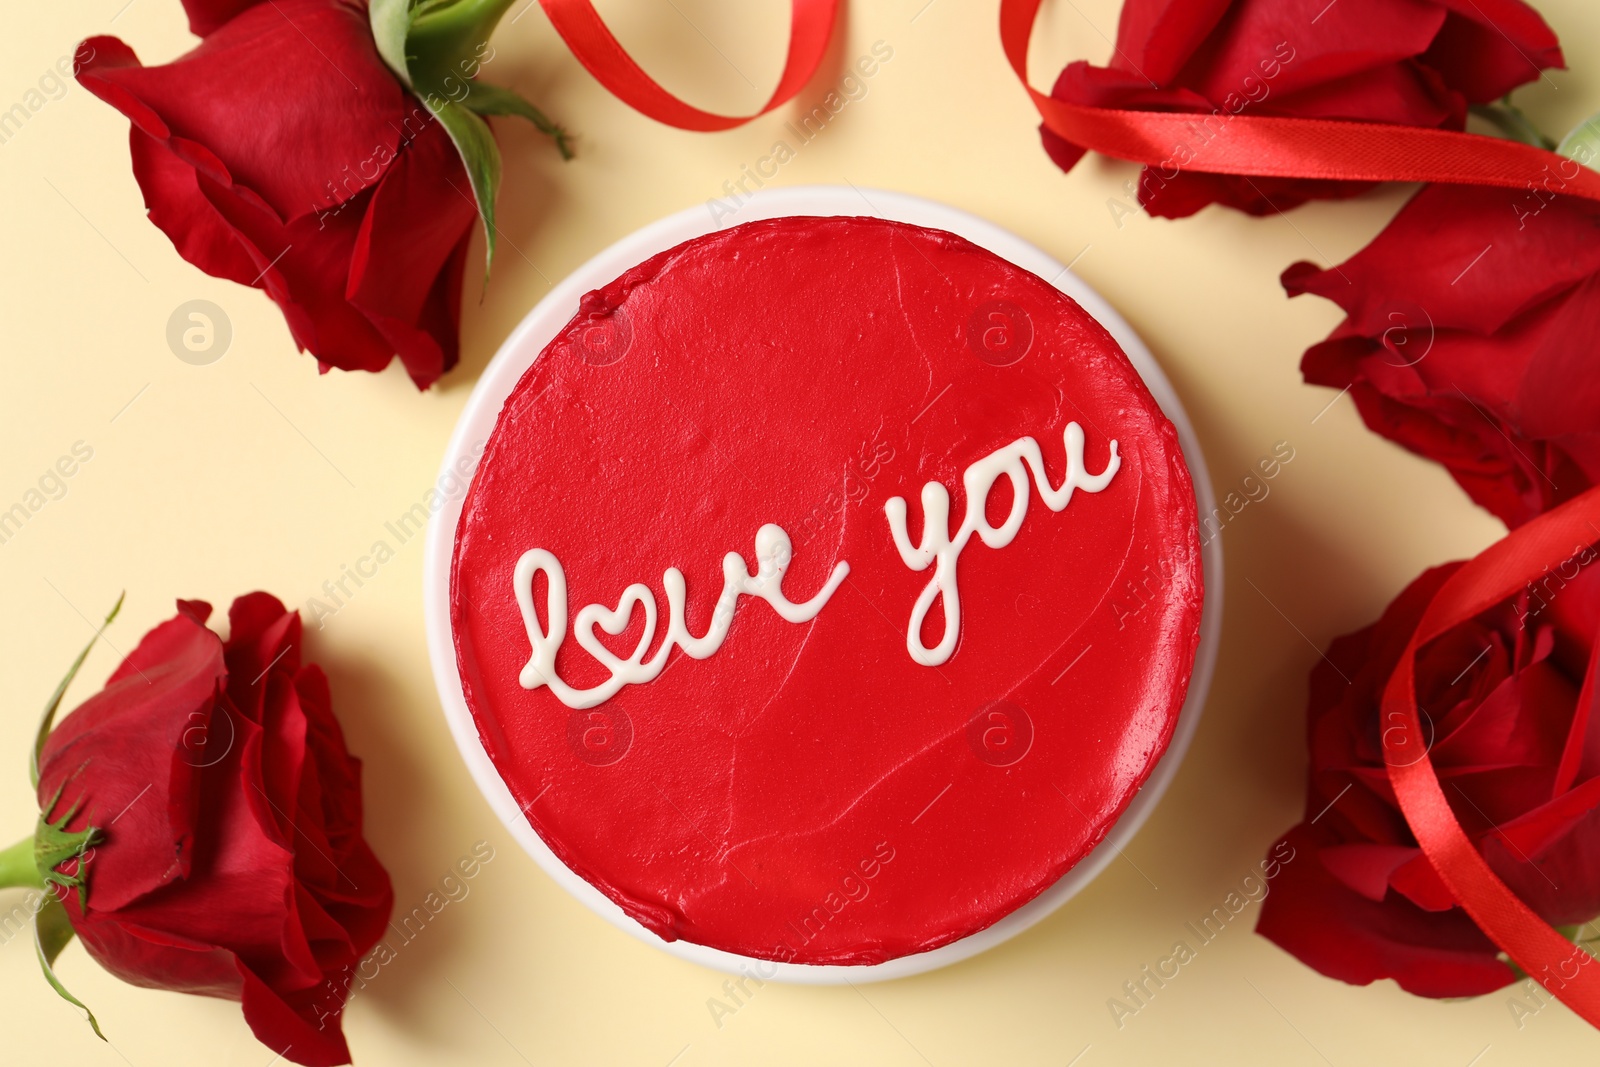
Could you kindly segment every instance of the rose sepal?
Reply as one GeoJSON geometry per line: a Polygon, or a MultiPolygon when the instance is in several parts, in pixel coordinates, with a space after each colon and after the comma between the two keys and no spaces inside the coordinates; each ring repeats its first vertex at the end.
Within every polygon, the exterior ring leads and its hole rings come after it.
{"type": "Polygon", "coordinates": [[[40,759],[57,713],[67,690],[86,660],[88,655],[103,632],[104,628],[112,623],[119,613],[125,598],[125,591],[119,597],[106,617],[101,627],[79,653],[50,697],[42,714],[30,760],[30,782],[36,790],[40,782],[40,759]]]}
{"type": "Polygon", "coordinates": [[[85,869],[86,855],[104,836],[101,828],[91,825],[78,832],[65,829],[81,810],[81,801],[73,801],[64,813],[52,821],[49,816],[59,806],[66,783],[62,783],[40,814],[33,842],[34,863],[44,885],[52,890],[77,891],[80,908],[87,908],[87,877],[85,869]],[[63,873],[56,868],[70,861],[76,863],[71,874],[63,873]]]}
{"type": "Polygon", "coordinates": [[[34,930],[36,954],[47,981],[60,997],[83,1011],[94,1033],[103,1041],[108,1041],[101,1029],[91,1009],[67,990],[54,971],[53,965],[60,953],[72,939],[75,933],[64,907],[51,891],[45,889],[46,897],[34,920],[34,930]]]}
{"type": "Polygon", "coordinates": [[[1508,94],[1496,103],[1470,105],[1469,112],[1493,126],[1501,135],[1515,141],[1550,151],[1557,149],[1556,142],[1537,127],[1522,110],[1512,103],[1511,98],[1508,94]]]}
{"type": "MultiPolygon", "coordinates": [[[[39,815],[34,835],[0,852],[0,887],[27,887],[41,894],[34,916],[34,935],[36,954],[46,981],[62,998],[82,1010],[97,1037],[106,1040],[92,1011],[66,988],[54,971],[54,962],[76,934],[57,893],[76,890],[81,908],[87,906],[86,854],[103,836],[101,828],[91,825],[80,831],[69,831],[67,827],[80,811],[81,802],[72,802],[64,813],[52,820],[67,784],[63,782],[39,815]],[[57,868],[68,861],[76,861],[71,874],[61,873],[57,868]]],[[[30,758],[30,779],[36,790],[40,780],[40,757],[64,696],[104,629],[117,617],[126,595],[120,595],[101,626],[77,656],[45,705],[30,758]]]]}
{"type": "Polygon", "coordinates": [[[445,128],[466,170],[485,235],[485,285],[491,269],[498,235],[494,212],[502,170],[500,151],[483,115],[522,116],[553,140],[564,159],[572,159],[570,140],[565,130],[514,91],[477,82],[490,36],[512,0],[373,0],[369,7],[369,18],[380,57],[445,128]]]}
{"type": "Polygon", "coordinates": [[[537,107],[513,90],[487,83],[473,81],[466,86],[466,96],[461,102],[476,114],[520,117],[526,119],[537,129],[552,139],[564,160],[574,159],[571,135],[561,126],[551,120],[537,107]]]}

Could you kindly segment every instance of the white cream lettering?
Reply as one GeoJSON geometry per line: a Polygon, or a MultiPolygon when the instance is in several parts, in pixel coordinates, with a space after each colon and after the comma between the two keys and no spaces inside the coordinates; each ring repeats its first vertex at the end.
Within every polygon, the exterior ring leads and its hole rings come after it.
{"type": "MultiPolygon", "coordinates": [[[[697,660],[715,654],[727,638],[739,596],[764,599],[783,620],[798,624],[814,619],[851,571],[848,562],[837,561],[824,586],[806,602],[792,602],[781,589],[792,555],[792,542],[784,529],[768,522],[758,530],[755,540],[757,568],[752,575],[740,554],[730,551],[723,559],[723,584],[705,634],[696,637],[687,625],[687,583],[681,570],[670,566],[662,576],[668,606],[666,633],[654,655],[646,658],[660,623],[656,594],[641,582],[625,587],[614,609],[591,603],[578,610],[571,629],[578,644],[609,673],[605,681],[589,689],[574,688],[558,675],[555,661],[569,629],[566,573],[556,555],[544,549],[529,549],[518,561],[512,584],[532,652],[518,679],[524,689],[548,688],[568,708],[587,709],[605,702],[627,685],[651,682],[662,673],[674,646],[697,660]],[[626,632],[635,611],[643,611],[643,626],[637,644],[625,659],[606,647],[595,632],[597,628],[614,637],[626,632]],[[547,578],[546,627],[540,625],[534,598],[535,577],[542,571],[547,578]]],[[[934,570],[915,602],[906,634],[906,650],[917,664],[938,667],[952,656],[960,637],[961,609],[957,570],[959,558],[975,533],[988,548],[1004,548],[1017,536],[1028,510],[1032,485],[1051,512],[1062,512],[1077,489],[1096,494],[1107,488],[1122,465],[1116,440],[1110,441],[1107,465],[1097,474],[1089,474],[1084,465],[1084,432],[1075,421],[1063,430],[1067,471],[1059,488],[1051,485],[1038,441],[1027,435],[969,465],[962,475],[967,507],[961,525],[952,536],[949,529],[950,494],[944,485],[932,480],[922,487],[923,525],[919,544],[909,540],[906,500],[895,496],[884,504],[892,539],[905,565],[914,571],[934,570]],[[1004,477],[1013,489],[1009,514],[1000,526],[991,525],[986,514],[992,490],[1004,477]],[[943,636],[932,648],[922,644],[922,627],[936,600],[943,600],[943,636]]]]}
{"type": "Polygon", "coordinates": [[[1109,462],[1099,474],[1090,475],[1083,464],[1084,433],[1076,422],[1070,422],[1064,432],[1067,472],[1060,488],[1051,488],[1039,443],[1028,435],[971,464],[962,475],[967,507],[961,526],[952,538],[948,524],[950,500],[948,491],[940,482],[926,482],[921,493],[924,521],[920,544],[912,546],[906,524],[907,507],[904,498],[892,497],[884,506],[893,539],[904,563],[915,572],[934,566],[934,574],[917,599],[907,631],[907,649],[915,663],[936,667],[951,658],[959,638],[961,615],[957,560],[975,532],[987,547],[1003,548],[1015,538],[1026,514],[1030,496],[1028,473],[1030,467],[1042,501],[1054,512],[1062,512],[1077,488],[1095,494],[1105,489],[1121,466],[1116,440],[1111,441],[1109,462]],[[1010,479],[1014,495],[1010,512],[1002,526],[991,526],[985,514],[990,493],[1003,476],[1010,479]],[[943,598],[944,633],[932,649],[923,644],[920,630],[935,600],[943,598]]]}
{"type": "Polygon", "coordinates": [[[686,621],[687,586],[683,572],[672,566],[662,575],[669,608],[666,637],[653,657],[644,659],[658,625],[658,606],[651,588],[639,582],[626,587],[615,609],[592,603],[578,611],[572,629],[578,643],[610,673],[606,681],[590,689],[574,689],[557,675],[556,657],[567,633],[568,594],[564,570],[558,558],[545,549],[528,550],[518,561],[513,582],[532,653],[518,680],[526,690],[548,687],[560,702],[573,709],[591,708],[611,698],[626,685],[650,682],[662,673],[674,645],[695,659],[706,659],[721,647],[732,623],[737,600],[742,594],[765,600],[780,617],[793,624],[813,620],[849,573],[848,562],[839,561],[821,590],[803,603],[790,602],[780,587],[793,554],[791,540],[781,526],[764,524],[754,538],[758,569],[751,575],[739,553],[729,552],[723,560],[724,583],[706,634],[695,638],[686,621]],[[612,637],[624,633],[636,608],[644,611],[644,627],[633,653],[624,660],[608,650],[594,633],[597,625],[612,637]],[[534,601],[534,578],[542,570],[549,585],[545,604],[549,630],[540,627],[534,601]]]}

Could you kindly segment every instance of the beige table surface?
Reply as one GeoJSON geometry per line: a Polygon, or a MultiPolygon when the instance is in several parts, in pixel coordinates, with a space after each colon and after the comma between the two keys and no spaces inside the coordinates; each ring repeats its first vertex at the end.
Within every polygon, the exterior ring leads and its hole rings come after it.
{"type": "MultiPolygon", "coordinates": [[[[262,587],[301,607],[427,491],[448,435],[482,367],[525,312],[576,265],[637,226],[712,197],[768,151],[796,106],[808,110],[880,39],[894,51],[857,100],[781,169],[775,184],[855,182],[933,197],[987,217],[1076,266],[1144,335],[1192,414],[1220,494],[1283,441],[1296,458],[1226,531],[1226,621],[1216,682],[1186,765],[1121,861],[1048,920],[993,952],[927,976],[857,988],[764,987],[719,1026],[708,1007],[724,976],[669,957],[600,920],[547,879],[497,822],[461,762],[439,710],[423,647],[420,540],[405,545],[309,643],[332,677],[336,707],[365,766],[369,837],[394,876],[399,910],[409,910],[480,839],[496,848],[495,860],[351,1005],[346,1028],[358,1064],[1080,1064],[1209,1063],[1498,1065],[1592,1058],[1600,1041],[1560,1006],[1517,1024],[1504,993],[1457,1004],[1415,999],[1388,982],[1361,989],[1322,978],[1252,932],[1252,907],[1119,1031],[1106,1002],[1239,884],[1302,805],[1305,674],[1328,639],[1365,624],[1424,566],[1476,552],[1499,533],[1442,472],[1364,431],[1349,401],[1300,382],[1298,355],[1338,321],[1330,303],[1284,298],[1276,276],[1294,260],[1339,261],[1368,241],[1408,194],[1404,188],[1262,221],[1215,209],[1180,224],[1112,211],[1134,169],[1094,160],[1063,176],[1039,150],[1033,113],[999,51],[994,0],[863,0],[852,5],[826,68],[791,107],[732,133],[693,135],[654,125],[612,99],[571,60],[537,7],[498,30],[494,79],[513,84],[581,134],[579,160],[565,165],[524,126],[502,126],[508,174],[500,205],[507,241],[484,302],[466,301],[463,365],[425,396],[400,373],[318,375],[265,295],[201,275],[146,220],[127,159],[126,120],[76,86],[44,104],[0,148],[6,253],[0,271],[5,364],[0,384],[0,506],[9,506],[78,441],[94,456],[0,553],[5,715],[0,716],[0,818],[18,838],[34,824],[24,760],[37,709],[97,617],[124,587],[129,602],[110,639],[125,649],[181,595],[216,602],[262,587]],[[195,298],[213,300],[232,321],[232,347],[209,367],[180,362],[165,341],[169,314],[195,298]]],[[[101,1044],[41,980],[28,942],[19,936],[0,946],[0,1063],[268,1065],[273,1054],[253,1041],[235,1005],[119,985],[74,945],[58,965],[73,989],[95,1008],[113,1044],[101,1044]]],[[[777,78],[787,17],[780,0],[614,0],[599,5],[646,66],[698,104],[754,109],[777,78]]],[[[83,36],[115,32],[149,62],[166,61],[191,45],[177,0],[79,0],[9,6],[0,40],[0,110],[22,99],[83,36]]],[[[1600,9],[1588,0],[1539,0],[1579,73],[1555,73],[1520,97],[1545,128],[1563,132],[1600,107],[1600,9]]],[[[1112,0],[1051,3],[1035,58],[1039,84],[1075,55],[1103,61],[1118,9],[1112,0]]],[[[79,699],[114,667],[116,654],[103,644],[90,659],[79,699]]]]}

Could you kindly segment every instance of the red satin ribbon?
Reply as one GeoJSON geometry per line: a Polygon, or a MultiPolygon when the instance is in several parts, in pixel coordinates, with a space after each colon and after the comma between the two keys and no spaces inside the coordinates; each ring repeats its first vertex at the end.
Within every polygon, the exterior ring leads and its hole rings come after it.
{"type": "MultiPolygon", "coordinates": [[[[1027,84],[1027,53],[1041,0],[1001,0],[1000,25],[1004,51],[1050,130],[1072,143],[1100,153],[1156,167],[1229,174],[1310,179],[1435,182],[1526,189],[1534,186],[1600,201],[1600,174],[1561,156],[1528,145],[1464,133],[1387,124],[1230,114],[1220,128],[1197,137],[1199,114],[1086,107],[1054,99],[1027,84]]],[[[1600,541],[1600,491],[1599,487],[1517,529],[1454,574],[1431,603],[1387,687],[1383,700],[1384,722],[1401,724],[1382,733],[1388,774],[1405,817],[1420,846],[1452,894],[1482,930],[1520,966],[1589,1023],[1600,1028],[1600,963],[1544,922],[1494,874],[1454,816],[1429,757],[1413,755],[1427,746],[1415,698],[1415,658],[1419,648],[1445,631],[1506,600],[1583,547],[1600,541]]],[[[1600,653],[1594,649],[1572,729],[1585,725],[1600,653]]],[[[1565,757],[1557,775],[1557,789],[1575,777],[1576,763],[1565,757]]]]}
{"type": "Polygon", "coordinates": [[[1600,1027],[1600,962],[1557,932],[1530,909],[1495,875],[1464,831],[1450,807],[1425,747],[1432,741],[1423,731],[1415,695],[1415,660],[1419,649],[1436,637],[1513,596],[1551,569],[1600,539],[1600,488],[1596,488],[1519,528],[1459,569],[1440,589],[1426,611],[1387,686],[1383,700],[1384,722],[1399,725],[1382,733],[1388,774],[1404,815],[1425,854],[1450,892],[1485,933],[1527,972],[1593,1026],[1600,1027]]]}
{"type": "Polygon", "coordinates": [[[555,28],[583,66],[612,93],[648,117],[679,128],[697,131],[716,131],[734,128],[770,111],[792,98],[815,72],[827,50],[840,0],[792,0],[791,36],[783,74],[770,100],[752,116],[724,116],[691,106],[662,87],[637,64],[607,28],[589,0],[539,0],[555,28]]]}
{"type": "Polygon", "coordinates": [[[1600,201],[1600,174],[1557,154],[1517,142],[1459,132],[1391,124],[1222,113],[1223,123],[1212,132],[1198,125],[1209,113],[1154,112],[1091,107],[1058,100],[1034,89],[1027,81],[1027,52],[1041,0],[1001,0],[1000,27],[1005,54],[1030,95],[1046,126],[1069,142],[1106,155],[1160,168],[1237,175],[1311,179],[1422,182],[1495,186],[1523,190],[1534,187],[1600,201]]]}

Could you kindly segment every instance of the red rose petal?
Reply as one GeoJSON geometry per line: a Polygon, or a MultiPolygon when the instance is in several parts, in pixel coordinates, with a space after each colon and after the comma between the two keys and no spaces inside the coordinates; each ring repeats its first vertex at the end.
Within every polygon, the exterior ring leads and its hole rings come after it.
{"type": "Polygon", "coordinates": [[[1229,11],[1229,0],[1127,0],[1120,16],[1116,47],[1109,64],[1114,68],[1134,71],[1147,80],[1165,84],[1173,79],[1188,59],[1229,11]]]}
{"type": "Polygon", "coordinates": [[[1600,778],[1591,778],[1570,791],[1501,825],[1493,836],[1504,842],[1507,848],[1527,862],[1547,850],[1561,837],[1571,832],[1576,825],[1600,808],[1600,778]]]}
{"type": "Polygon", "coordinates": [[[1516,87],[1539,78],[1542,68],[1562,68],[1566,65],[1556,36],[1535,9],[1517,2],[1499,4],[1491,16],[1476,0],[1435,0],[1452,13],[1423,60],[1445,75],[1452,84],[1474,102],[1489,103],[1503,96],[1516,87]]]}
{"type": "MultiPolygon", "coordinates": [[[[1539,663],[1504,681],[1480,702],[1450,732],[1438,738],[1429,755],[1439,767],[1484,778],[1484,771],[1506,768],[1535,768],[1553,776],[1576,698],[1576,688],[1549,664],[1539,663]]],[[[1506,810],[1489,789],[1467,786],[1473,801],[1485,807],[1485,817],[1499,821],[1527,808],[1523,803],[1506,810]]],[[[1467,816],[1462,822],[1470,826],[1475,820],[1467,816]]]]}
{"type": "MultiPolygon", "coordinates": [[[[1527,333],[1534,333],[1520,377],[1497,395],[1506,397],[1526,435],[1540,438],[1583,437],[1587,439],[1586,458],[1593,460],[1600,447],[1600,375],[1594,374],[1594,345],[1600,334],[1600,273],[1590,275],[1552,311],[1531,316],[1527,333]]],[[[1595,473],[1600,474],[1600,464],[1594,465],[1595,473]]]]}
{"type": "Polygon", "coordinates": [[[215,635],[188,615],[182,614],[152,630],[124,661],[103,690],[66,717],[52,733],[42,755],[38,800],[44,805],[64,786],[56,817],[81,800],[83,808],[69,826],[76,831],[92,824],[103,828],[107,840],[92,856],[92,907],[118,909],[189,873],[197,831],[198,773],[184,757],[192,730],[206,731],[224,674],[221,646],[215,635]],[[129,737],[141,738],[141,744],[128,744],[129,737]]]}
{"type": "Polygon", "coordinates": [[[370,199],[353,249],[345,295],[352,304],[361,309],[400,356],[417,385],[423,389],[457,361],[457,324],[453,315],[434,333],[423,327],[424,311],[439,285],[460,289],[461,270],[447,270],[455,261],[455,254],[478,217],[471,188],[450,138],[437,122],[429,122],[401,155],[370,199]]]}
{"type": "MultiPolygon", "coordinates": [[[[1466,114],[1465,100],[1451,90],[1436,73],[1407,59],[1333,79],[1319,80],[1299,91],[1281,85],[1278,96],[1267,98],[1258,109],[1263,113],[1459,129],[1464,126],[1466,114]]],[[[1340,183],[1368,189],[1372,183],[1340,183]]]]}
{"type": "MultiPolygon", "coordinates": [[[[270,961],[278,957],[292,879],[292,842],[279,836],[276,826],[257,817],[257,808],[266,805],[259,780],[260,727],[235,711],[231,717],[233,743],[221,760],[203,769],[200,803],[204,816],[196,825],[193,866],[184,881],[189,893],[168,892],[115,908],[119,918],[150,929],[214,945],[224,945],[248,960],[270,961]]],[[[90,913],[113,910],[111,899],[97,899],[103,888],[115,888],[110,876],[91,867],[90,913]]],[[[105,855],[112,857],[114,840],[108,840],[105,855]]]]}
{"type": "Polygon", "coordinates": [[[351,255],[369,194],[364,194],[325,214],[303,216],[287,226],[234,191],[202,178],[199,187],[229,224],[256,247],[272,251],[276,261],[264,265],[263,281],[269,294],[284,312],[298,345],[326,364],[348,370],[379,371],[393,358],[393,349],[364,316],[344,299],[351,255]]]}
{"type": "Polygon", "coordinates": [[[1444,21],[1444,12],[1430,3],[1383,0],[1341,0],[1330,7],[1325,0],[1236,0],[1223,23],[1188,62],[1181,80],[1218,105],[1230,94],[1257,95],[1266,88],[1265,104],[1271,105],[1277,95],[1299,92],[1316,85],[1391,66],[1426,51],[1444,21]],[[1277,72],[1268,80],[1263,65],[1277,72]],[[1314,32],[1306,32],[1315,17],[1314,32]]]}
{"type": "Polygon", "coordinates": [[[344,1004],[342,994],[336,1009],[315,999],[316,990],[304,992],[291,1003],[242,963],[239,968],[242,981],[241,1004],[245,1018],[259,1041],[296,1062],[311,1067],[335,1067],[351,1062],[348,1046],[339,1027],[344,1004]]]}
{"type": "Polygon", "coordinates": [[[1419,849],[1413,846],[1353,843],[1325,847],[1318,853],[1318,857],[1328,872],[1345,885],[1371,900],[1381,903],[1389,889],[1390,877],[1397,868],[1420,855],[1419,849]]]}
{"type": "Polygon", "coordinates": [[[299,669],[301,629],[298,613],[289,613],[275,596],[257,592],[237,598],[229,609],[230,631],[224,647],[229,671],[229,695],[237,707],[258,721],[262,721],[261,709],[269,677],[291,678],[299,669]]]}
{"type": "Polygon", "coordinates": [[[1391,877],[1391,883],[1394,889],[1418,907],[1430,912],[1445,912],[1457,907],[1454,897],[1440,878],[1429,860],[1418,849],[1412,859],[1396,868],[1391,877]]]}
{"type": "Polygon", "coordinates": [[[263,0],[183,0],[183,5],[189,20],[191,32],[198,36],[204,37],[247,9],[263,2],[263,0]]]}
{"type": "Polygon", "coordinates": [[[91,958],[120,980],[137,986],[233,999],[239,997],[240,987],[236,957],[228,950],[167,931],[148,929],[122,918],[108,919],[94,910],[85,915],[77,909],[75,894],[62,898],[76,932],[91,958]]]}
{"type": "Polygon", "coordinates": [[[386,161],[393,159],[411,99],[377,54],[364,5],[333,0],[279,0],[251,7],[207,36],[197,48],[165,66],[140,67],[129,49],[109,37],[91,39],[97,57],[79,72],[79,81],[157,139],[180,137],[206,147],[238,182],[261,195],[282,221],[292,220],[342,202],[380,180],[386,161]]]}
{"type": "Polygon", "coordinates": [[[1511,319],[1600,272],[1600,243],[1591,238],[1600,221],[1600,204],[1555,197],[1535,217],[1526,216],[1541,205],[1532,195],[1482,187],[1431,185],[1418,192],[1374,241],[1337,268],[1312,274],[1297,271],[1291,295],[1310,291],[1337,303],[1350,314],[1349,330],[1374,338],[1397,325],[1391,314],[1400,310],[1415,327],[1418,309],[1426,313],[1426,322],[1436,329],[1459,329],[1487,335],[1505,326],[1511,319]]]}
{"type": "Polygon", "coordinates": [[[1514,979],[1512,970],[1496,958],[1497,948],[1459,911],[1432,913],[1416,908],[1400,896],[1388,896],[1383,903],[1373,902],[1336,881],[1315,857],[1324,842],[1313,829],[1301,824],[1283,838],[1294,848],[1295,858],[1284,865],[1262,905],[1256,931],[1325,975],[1361,986],[1383,978],[1393,978],[1406,990],[1425,996],[1452,997],[1480,995],[1505,986],[1514,979]]]}
{"type": "Polygon", "coordinates": [[[1600,835],[1600,790],[1593,779],[1549,805],[1484,840],[1480,850],[1498,875],[1540,916],[1554,925],[1582,924],[1600,915],[1600,835]],[[1529,847],[1540,838],[1545,842],[1537,848],[1529,847]]]}

